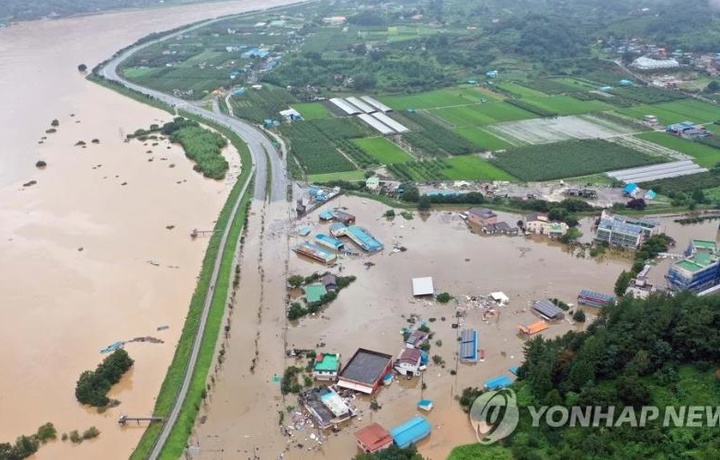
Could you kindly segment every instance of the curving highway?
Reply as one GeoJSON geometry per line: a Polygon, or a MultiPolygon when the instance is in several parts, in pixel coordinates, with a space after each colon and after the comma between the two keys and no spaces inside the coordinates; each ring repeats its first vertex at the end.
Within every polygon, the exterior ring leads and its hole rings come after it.
{"type": "MultiPolygon", "coordinates": [[[[122,78],[117,71],[119,65],[138,51],[154,44],[220,20],[220,18],[200,23],[159,39],[131,48],[111,59],[99,70],[99,74],[108,80],[118,82],[126,87],[198,116],[229,128],[242,138],[248,146],[253,161],[252,170],[255,176],[254,198],[259,200],[278,201],[286,201],[288,179],[286,173],[285,161],[273,144],[260,129],[248,123],[223,114],[207,110],[170,95],[132,83],[122,78]],[[268,171],[271,175],[270,196],[266,196],[267,180],[268,171]]],[[[161,432],[148,458],[154,460],[159,457],[171,431],[176,422],[188,391],[198,357],[203,334],[213,297],[230,228],[229,223],[223,232],[220,247],[215,261],[208,291],[205,298],[198,331],[193,340],[193,346],[182,385],[170,413],[165,421],[161,432]]],[[[244,186],[234,206],[229,222],[234,220],[242,198],[245,194],[250,183],[251,174],[244,186]]]]}

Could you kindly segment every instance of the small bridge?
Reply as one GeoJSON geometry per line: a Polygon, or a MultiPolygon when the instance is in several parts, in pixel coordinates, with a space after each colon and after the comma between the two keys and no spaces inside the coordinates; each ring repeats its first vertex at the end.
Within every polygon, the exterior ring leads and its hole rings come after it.
{"type": "Polygon", "coordinates": [[[132,417],[125,415],[121,415],[118,420],[118,423],[124,427],[128,422],[136,421],[138,425],[142,422],[147,422],[151,424],[155,422],[163,422],[165,417],[157,417],[153,416],[145,417],[132,417]]]}
{"type": "Polygon", "coordinates": [[[199,236],[212,235],[214,232],[214,230],[204,230],[192,229],[190,236],[193,240],[199,236]]]}

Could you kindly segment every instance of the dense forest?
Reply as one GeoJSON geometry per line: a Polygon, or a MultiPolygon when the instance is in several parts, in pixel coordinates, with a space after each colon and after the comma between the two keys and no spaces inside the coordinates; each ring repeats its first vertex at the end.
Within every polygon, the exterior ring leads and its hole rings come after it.
{"type": "Polygon", "coordinates": [[[572,332],[550,341],[538,336],[525,344],[525,363],[519,368],[519,382],[515,386],[521,418],[519,427],[512,436],[493,446],[466,446],[457,449],[450,458],[455,460],[501,458],[532,459],[568,459],[585,458],[608,459],[650,458],[716,458],[720,443],[714,427],[662,427],[662,418],[648,422],[644,428],[626,425],[597,428],[532,426],[527,406],[559,405],[566,406],[615,406],[616,415],[626,406],[639,407],[653,405],[661,407],[694,405],[717,407],[720,400],[720,301],[718,296],[698,297],[689,294],[675,296],[657,295],[645,300],[626,298],[604,310],[600,317],[582,333],[572,332]]]}
{"type": "Polygon", "coordinates": [[[0,22],[7,22],[29,20],[45,18],[56,18],[74,15],[94,13],[111,10],[131,8],[140,8],[172,4],[191,3],[193,0],[166,0],[162,1],[156,0],[84,0],[80,1],[68,0],[1,0],[0,5],[0,22]]]}

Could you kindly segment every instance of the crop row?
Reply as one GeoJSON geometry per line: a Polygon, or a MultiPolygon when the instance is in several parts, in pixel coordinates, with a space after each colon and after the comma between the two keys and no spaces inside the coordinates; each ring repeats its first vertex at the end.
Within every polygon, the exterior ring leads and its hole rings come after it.
{"type": "Polygon", "coordinates": [[[307,174],[316,174],[349,171],[355,169],[354,165],[338,151],[334,143],[314,125],[309,122],[297,122],[280,127],[281,132],[289,141],[291,152],[299,161],[307,174]]]}
{"type": "Polygon", "coordinates": [[[298,102],[292,94],[282,89],[267,86],[260,90],[250,90],[243,94],[238,96],[234,96],[231,100],[235,116],[255,122],[260,123],[267,119],[277,119],[281,110],[287,109],[290,104],[298,102]]]}
{"type": "Polygon", "coordinates": [[[651,189],[655,191],[666,195],[671,192],[690,192],[696,190],[720,187],[720,175],[715,171],[709,171],[701,173],[664,179],[648,182],[643,184],[643,188],[651,189]]]}
{"type": "Polygon", "coordinates": [[[506,99],[505,102],[514,106],[525,110],[529,112],[537,115],[541,117],[554,117],[559,116],[557,112],[550,111],[543,108],[537,106],[524,100],[518,99],[506,99]]]}
{"type": "Polygon", "coordinates": [[[598,139],[591,140],[574,140],[556,143],[549,145],[538,145],[515,148],[503,153],[498,153],[492,162],[512,175],[524,181],[540,181],[588,175],[618,169],[628,168],[662,162],[661,158],[653,157],[627,147],[598,139]]]}
{"type": "Polygon", "coordinates": [[[558,82],[552,79],[538,79],[533,81],[517,83],[521,85],[549,95],[568,94],[577,91],[577,89],[560,82],[558,82]]]}
{"type": "Polygon", "coordinates": [[[717,137],[713,136],[709,136],[711,137],[705,137],[696,139],[696,143],[697,142],[710,146],[720,150],[720,141],[717,137]]]}
{"type": "Polygon", "coordinates": [[[389,165],[387,167],[390,172],[401,180],[420,181],[439,180],[443,180],[448,178],[441,172],[449,166],[443,160],[437,159],[423,161],[414,161],[389,165]]]}
{"type": "Polygon", "coordinates": [[[458,155],[463,155],[472,153],[478,151],[478,148],[471,142],[449,129],[441,125],[424,115],[415,113],[409,113],[404,115],[414,124],[420,127],[418,131],[406,133],[404,136],[409,143],[433,156],[458,155]]]}

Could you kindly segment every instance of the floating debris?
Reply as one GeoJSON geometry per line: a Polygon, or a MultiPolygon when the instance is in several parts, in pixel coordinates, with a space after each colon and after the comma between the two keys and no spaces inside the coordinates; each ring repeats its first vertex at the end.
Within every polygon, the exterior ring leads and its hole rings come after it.
{"type": "Polygon", "coordinates": [[[162,325],[158,327],[157,326],[157,331],[161,331],[169,329],[169,326],[167,325],[162,325]]]}
{"type": "Polygon", "coordinates": [[[124,347],[125,342],[121,341],[117,341],[99,351],[103,354],[113,352],[124,347]]]}
{"type": "Polygon", "coordinates": [[[157,262],[153,260],[148,260],[147,263],[154,266],[158,266],[161,265],[157,262]]]}

